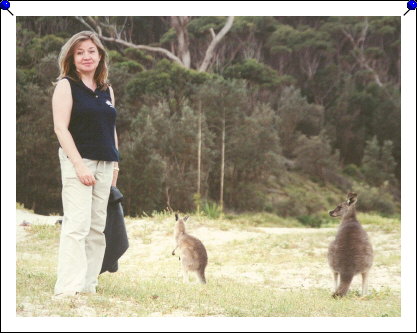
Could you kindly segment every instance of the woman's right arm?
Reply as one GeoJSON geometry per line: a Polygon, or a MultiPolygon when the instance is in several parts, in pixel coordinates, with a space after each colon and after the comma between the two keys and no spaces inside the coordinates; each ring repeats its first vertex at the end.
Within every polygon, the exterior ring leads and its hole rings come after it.
{"type": "Polygon", "coordinates": [[[54,130],[58,138],[60,144],[65,154],[67,155],[74,166],[79,180],[85,185],[90,186],[96,183],[94,176],[84,163],[80,154],[77,149],[72,136],[68,129],[70,121],[72,106],[73,103],[70,84],[67,79],[61,79],[55,88],[52,100],[53,117],[54,125],[54,130]]]}

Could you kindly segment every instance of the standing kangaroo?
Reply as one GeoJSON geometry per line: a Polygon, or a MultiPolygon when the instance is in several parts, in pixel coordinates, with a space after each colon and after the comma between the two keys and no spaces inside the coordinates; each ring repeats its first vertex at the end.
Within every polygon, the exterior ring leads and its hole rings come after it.
{"type": "Polygon", "coordinates": [[[175,214],[176,222],[174,229],[174,235],[176,243],[176,247],[172,252],[173,256],[178,247],[180,252],[179,254],[182,265],[184,282],[189,282],[189,278],[188,273],[191,271],[196,272],[199,281],[204,284],[206,283],[205,274],[205,268],[206,268],[208,259],[206,249],[200,240],[186,233],[185,228],[185,222],[189,216],[179,219],[177,214],[175,214]]]}
{"type": "Polygon", "coordinates": [[[362,296],[366,295],[368,286],[368,273],[372,265],[373,259],[373,250],[367,234],[357,219],[355,206],[357,201],[357,193],[348,193],[347,197],[347,201],[341,203],[333,210],[328,213],[333,217],[343,217],[337,232],[335,240],[330,243],[328,254],[328,261],[334,275],[335,289],[333,297],[342,297],[347,293],[354,275],[362,273],[362,296]],[[340,275],[340,282],[338,285],[338,278],[340,275]]]}

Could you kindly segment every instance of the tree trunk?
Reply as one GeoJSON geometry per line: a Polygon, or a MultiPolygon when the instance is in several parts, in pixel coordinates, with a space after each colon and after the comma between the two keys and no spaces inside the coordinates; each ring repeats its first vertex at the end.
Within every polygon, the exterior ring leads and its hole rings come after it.
{"type": "Polygon", "coordinates": [[[126,205],[128,207],[124,207],[127,208],[127,214],[128,216],[132,216],[131,205],[131,201],[132,195],[129,195],[132,193],[131,188],[130,182],[127,184],[129,184],[127,190],[128,195],[126,205]]]}
{"type": "Polygon", "coordinates": [[[219,43],[231,28],[233,24],[234,17],[233,16],[229,16],[225,25],[217,35],[215,35],[213,30],[211,30],[213,38],[213,39],[208,48],[206,51],[205,57],[203,61],[200,66],[199,71],[202,72],[206,72],[214,56],[214,51],[217,46],[219,43]]]}
{"type": "Polygon", "coordinates": [[[190,20],[190,17],[185,16],[181,16],[175,17],[174,15],[171,19],[171,26],[175,29],[177,37],[178,43],[178,48],[179,58],[181,59],[182,63],[185,68],[189,69],[191,65],[191,58],[189,48],[189,40],[187,26],[190,20]]]}
{"type": "Polygon", "coordinates": [[[201,99],[199,102],[199,110],[198,131],[198,157],[197,178],[197,213],[199,214],[200,210],[201,188],[201,157],[202,137],[202,127],[201,129],[202,123],[202,116],[201,103],[201,99]]]}
{"type": "Polygon", "coordinates": [[[170,201],[170,197],[169,192],[170,188],[167,186],[165,186],[166,197],[167,203],[166,201],[167,205],[167,210],[171,212],[172,213],[174,212],[172,208],[171,209],[170,201]]]}
{"type": "Polygon", "coordinates": [[[223,213],[223,202],[224,182],[224,177],[225,157],[225,137],[226,133],[225,114],[223,110],[222,130],[222,138],[221,157],[221,170],[220,189],[220,209],[222,215],[223,213]]]}

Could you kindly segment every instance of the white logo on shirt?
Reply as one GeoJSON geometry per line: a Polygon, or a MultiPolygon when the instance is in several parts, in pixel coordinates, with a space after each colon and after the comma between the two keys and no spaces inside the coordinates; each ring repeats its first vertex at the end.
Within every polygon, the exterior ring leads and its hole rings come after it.
{"type": "Polygon", "coordinates": [[[110,101],[106,100],[106,104],[113,108],[114,108],[114,107],[110,101]]]}

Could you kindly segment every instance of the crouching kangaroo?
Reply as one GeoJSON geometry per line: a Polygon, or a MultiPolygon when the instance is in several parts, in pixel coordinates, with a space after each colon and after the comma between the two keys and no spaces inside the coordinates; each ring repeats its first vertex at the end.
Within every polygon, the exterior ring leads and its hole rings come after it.
{"type": "Polygon", "coordinates": [[[367,234],[357,219],[355,206],[357,201],[357,193],[348,193],[347,197],[347,201],[341,203],[333,210],[328,213],[333,217],[342,217],[340,225],[337,232],[335,240],[330,243],[328,254],[328,261],[334,275],[335,289],[333,297],[342,297],[347,293],[354,275],[362,273],[362,296],[366,295],[368,284],[368,273],[372,265],[373,259],[373,250],[367,234]],[[340,275],[340,283],[337,282],[340,275]]]}
{"type": "Polygon", "coordinates": [[[176,222],[174,229],[174,235],[176,243],[176,248],[171,252],[174,256],[177,248],[179,249],[179,254],[182,266],[184,282],[189,282],[189,278],[188,273],[191,271],[196,273],[200,282],[204,284],[206,283],[205,270],[208,260],[206,249],[200,240],[186,233],[185,228],[185,222],[189,216],[179,219],[177,214],[175,214],[176,222]]]}

